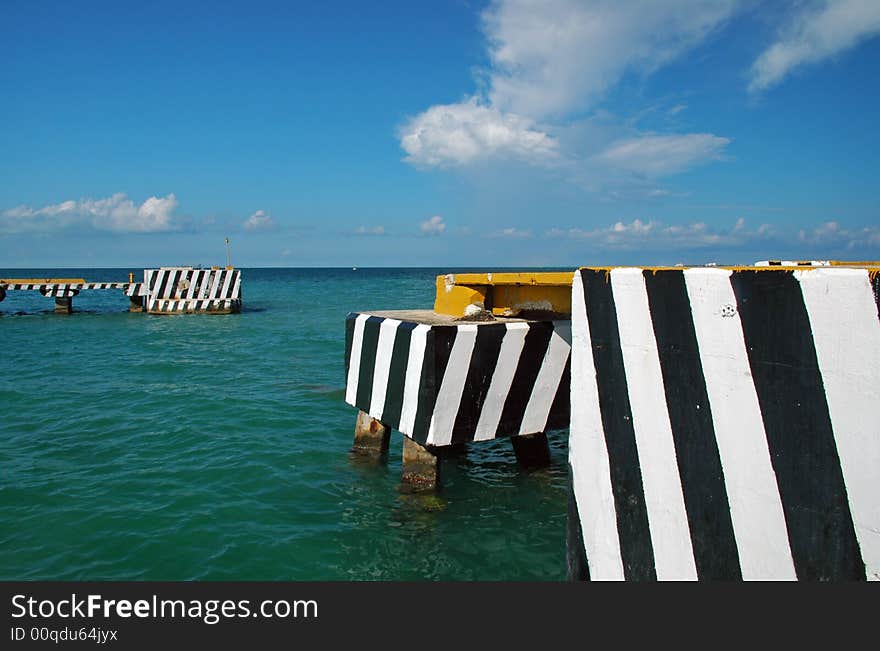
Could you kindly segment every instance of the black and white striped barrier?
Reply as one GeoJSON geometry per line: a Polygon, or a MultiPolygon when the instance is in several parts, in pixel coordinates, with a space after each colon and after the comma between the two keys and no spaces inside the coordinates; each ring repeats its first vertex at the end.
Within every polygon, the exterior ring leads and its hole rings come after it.
{"type": "Polygon", "coordinates": [[[424,446],[439,447],[503,437],[532,434],[568,426],[569,392],[570,321],[534,321],[512,320],[500,323],[458,323],[438,324],[407,317],[407,313],[349,314],[346,323],[346,402],[424,446]]]}
{"type": "Polygon", "coordinates": [[[198,269],[191,267],[165,267],[144,270],[144,282],[112,283],[89,283],[85,282],[63,283],[58,282],[24,283],[9,282],[0,284],[0,300],[4,299],[7,290],[26,290],[39,291],[43,296],[56,298],[56,312],[60,306],[69,312],[72,298],[84,290],[121,290],[131,301],[133,310],[160,314],[173,313],[226,313],[239,312],[242,306],[241,293],[241,270],[224,268],[198,269]]]}
{"type": "Polygon", "coordinates": [[[624,268],[579,270],[573,281],[570,460],[573,497],[569,523],[569,567],[573,577],[606,580],[763,579],[842,580],[880,579],[880,311],[877,274],[866,269],[813,267],[801,269],[694,268],[667,270],[624,268]]]}
{"type": "Polygon", "coordinates": [[[164,267],[157,269],[149,269],[144,272],[144,293],[147,313],[227,313],[241,311],[241,272],[237,269],[197,269],[190,267],[164,267]]]}

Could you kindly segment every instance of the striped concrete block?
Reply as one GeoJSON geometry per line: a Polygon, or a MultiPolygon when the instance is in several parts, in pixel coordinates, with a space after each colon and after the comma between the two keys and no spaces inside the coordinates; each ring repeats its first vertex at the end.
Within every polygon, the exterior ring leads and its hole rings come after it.
{"type": "Polygon", "coordinates": [[[573,282],[572,402],[570,448],[572,499],[569,526],[570,572],[578,578],[643,580],[738,579],[864,580],[880,578],[880,308],[877,276],[867,269],[818,268],[760,270],[699,268],[668,270],[617,269],[577,271],[573,282]]]}
{"type": "Polygon", "coordinates": [[[143,283],[146,300],[146,310],[150,313],[236,312],[241,309],[241,272],[237,269],[196,269],[189,267],[170,267],[145,270],[143,283]]]}
{"type": "Polygon", "coordinates": [[[569,393],[570,321],[543,322],[515,320],[499,323],[457,323],[453,325],[440,325],[364,313],[351,313],[346,320],[346,402],[378,420],[427,446],[444,446],[472,441],[540,432],[568,426],[569,393]]]}

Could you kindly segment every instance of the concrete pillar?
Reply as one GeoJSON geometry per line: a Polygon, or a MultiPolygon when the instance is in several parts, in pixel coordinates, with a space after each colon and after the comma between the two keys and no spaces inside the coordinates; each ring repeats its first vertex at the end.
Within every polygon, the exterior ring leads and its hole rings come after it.
{"type": "Polygon", "coordinates": [[[55,313],[64,314],[68,314],[72,313],[72,297],[55,297],[55,313]]]}
{"type": "Polygon", "coordinates": [[[434,451],[421,445],[405,435],[403,441],[403,448],[402,481],[415,490],[436,490],[440,484],[440,466],[439,459],[434,451]]]}
{"type": "Polygon", "coordinates": [[[510,436],[516,458],[519,463],[522,467],[531,469],[546,467],[550,465],[550,454],[548,441],[545,433],[541,432],[535,434],[510,436]]]}
{"type": "Polygon", "coordinates": [[[388,451],[391,429],[364,412],[359,410],[356,422],[353,451],[360,454],[375,456],[380,456],[388,451]]]}
{"type": "Polygon", "coordinates": [[[145,308],[144,307],[144,296],[130,296],[130,312],[143,312],[145,308]]]}

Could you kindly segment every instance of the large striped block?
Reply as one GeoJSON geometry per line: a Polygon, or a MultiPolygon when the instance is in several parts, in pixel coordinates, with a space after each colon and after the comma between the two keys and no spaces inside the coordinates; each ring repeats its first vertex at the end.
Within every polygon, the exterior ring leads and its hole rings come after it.
{"type": "Polygon", "coordinates": [[[573,281],[570,460],[572,497],[569,525],[569,561],[572,574],[580,578],[641,580],[736,579],[864,580],[880,578],[880,309],[877,274],[867,269],[818,267],[801,269],[581,269],[573,281]]]}
{"type": "Polygon", "coordinates": [[[439,446],[539,432],[566,427],[569,419],[570,343],[570,322],[510,320],[486,323],[461,323],[445,317],[446,324],[411,318],[409,312],[351,313],[346,320],[346,402],[424,445],[439,446]]]}
{"type": "Polygon", "coordinates": [[[144,271],[143,291],[146,298],[146,312],[151,313],[236,312],[241,310],[241,272],[237,269],[197,269],[190,267],[164,267],[159,269],[148,269],[144,271]]]}

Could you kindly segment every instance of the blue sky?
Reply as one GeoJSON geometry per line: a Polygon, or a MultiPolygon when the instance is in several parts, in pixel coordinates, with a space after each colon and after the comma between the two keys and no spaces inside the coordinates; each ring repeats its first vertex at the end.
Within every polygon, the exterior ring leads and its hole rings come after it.
{"type": "Polygon", "coordinates": [[[410,2],[232,3],[9,2],[0,1],[0,267],[137,266],[222,263],[227,235],[238,266],[565,266],[589,264],[746,263],[769,257],[867,259],[880,258],[880,131],[876,123],[880,73],[880,4],[874,0],[792,0],[768,3],[747,0],[410,2]]]}

